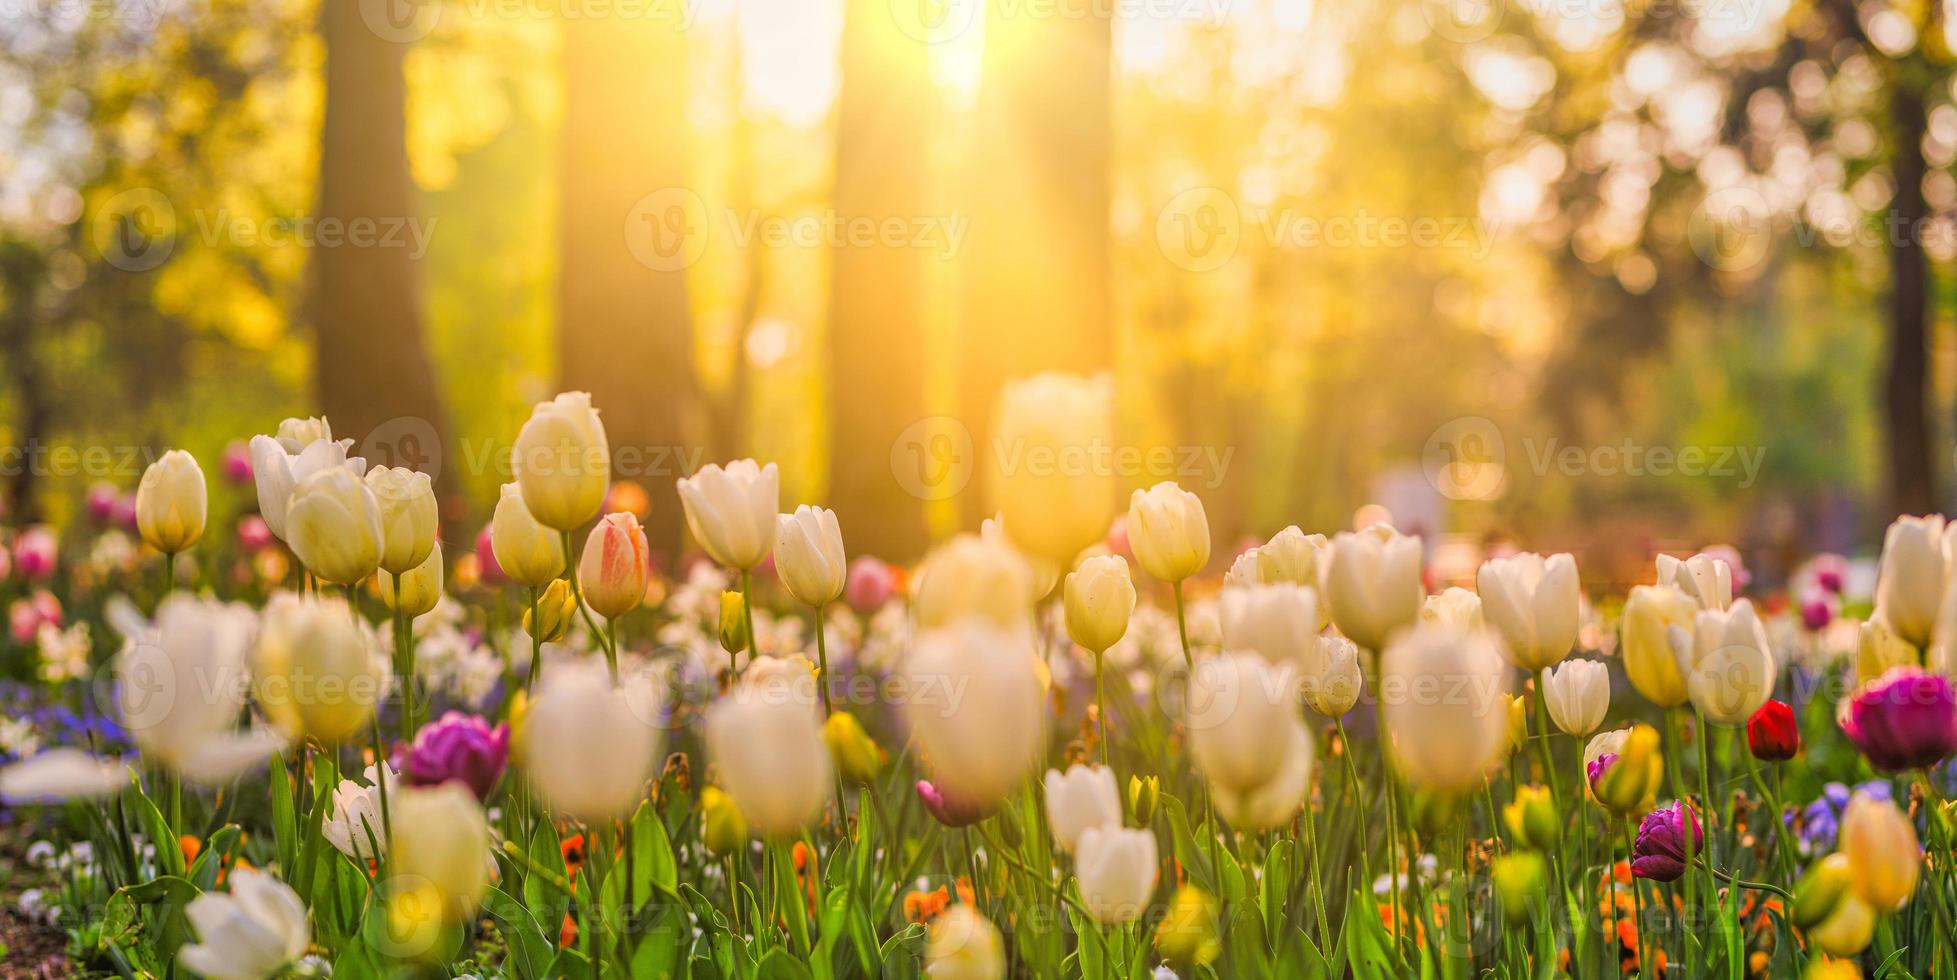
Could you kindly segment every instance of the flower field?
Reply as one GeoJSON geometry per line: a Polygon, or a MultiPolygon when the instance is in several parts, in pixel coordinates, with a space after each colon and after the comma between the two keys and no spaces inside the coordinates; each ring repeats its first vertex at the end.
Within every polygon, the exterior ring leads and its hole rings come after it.
{"type": "MultiPolygon", "coordinates": [[[[1169,482],[1134,490],[1123,509],[1113,475],[1060,468],[1007,471],[990,489],[998,514],[904,568],[853,552],[834,512],[781,498],[776,466],[745,459],[706,465],[677,483],[695,553],[662,568],[646,545],[643,490],[613,478],[603,417],[576,391],[539,404],[512,444],[513,473],[484,528],[447,525],[428,475],[353,457],[325,419],[289,419],[216,461],[164,453],[133,488],[94,488],[71,526],[0,530],[0,592],[9,610],[0,737],[7,974],[145,977],[1255,977],[1957,977],[1952,753],[1957,750],[1957,527],[1936,516],[1899,518],[1863,558],[1811,555],[1784,590],[1755,591],[1730,549],[1656,556],[1645,579],[1622,589],[1588,581],[1570,553],[1491,552],[1460,582],[1439,576],[1421,539],[1382,522],[1321,535],[1293,526],[1234,555],[1212,542],[1206,500],[1169,482]],[[245,501],[220,526],[214,495],[245,501]]],[[[1091,445],[1113,422],[1105,384],[1044,374],[1007,386],[993,428],[1036,449],[1091,445]]]]}

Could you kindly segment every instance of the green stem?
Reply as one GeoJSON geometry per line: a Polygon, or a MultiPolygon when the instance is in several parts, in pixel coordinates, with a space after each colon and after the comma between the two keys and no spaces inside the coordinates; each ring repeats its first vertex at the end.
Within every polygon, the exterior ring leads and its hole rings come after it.
{"type": "Polygon", "coordinates": [[[566,568],[567,576],[576,606],[594,640],[602,646],[605,642],[605,636],[584,601],[578,575],[578,564],[573,549],[574,543],[572,533],[564,530],[562,537],[566,560],[566,568]]]}
{"type": "Polygon", "coordinates": [[[1790,902],[1793,897],[1791,892],[1775,884],[1742,879],[1719,870],[1707,863],[1702,865],[1709,874],[1721,881],[1742,889],[1768,892],[1790,902]]]}
{"type": "MultiPolygon", "coordinates": [[[[825,621],[825,605],[815,605],[814,628],[818,653],[818,668],[817,687],[821,700],[825,720],[833,716],[834,711],[830,693],[830,675],[827,655],[825,621]]],[[[840,837],[848,837],[848,812],[846,807],[844,785],[841,771],[832,767],[837,815],[837,830],[840,837]]],[[[742,605],[746,606],[746,596],[742,605]]]]}
{"type": "MultiPolygon", "coordinates": [[[[1335,728],[1347,774],[1346,782],[1352,794],[1352,805],[1358,809],[1361,805],[1360,782],[1350,741],[1340,719],[1334,718],[1335,728]]],[[[1362,891],[1370,897],[1374,877],[1370,865],[1370,849],[1367,845],[1364,823],[1358,829],[1360,838],[1358,850],[1364,882],[1362,891]]]]}
{"type": "Polygon", "coordinates": [[[1173,585],[1173,590],[1179,639],[1186,666],[1193,671],[1193,656],[1188,636],[1182,583],[1179,579],[1173,585]]]}
{"type": "Polygon", "coordinates": [[[415,667],[411,625],[406,616],[397,609],[392,612],[392,635],[394,646],[394,670],[401,687],[402,706],[401,715],[401,737],[404,742],[411,740],[416,729],[415,680],[415,667]]]}
{"type": "Polygon", "coordinates": [[[540,612],[540,589],[532,585],[528,590],[529,595],[530,625],[532,656],[528,669],[524,689],[534,692],[540,673],[542,642],[539,632],[542,627],[540,612]]]}
{"type": "Polygon", "coordinates": [[[750,569],[742,569],[740,573],[743,619],[751,664],[758,654],[758,638],[755,632],[752,610],[753,602],[753,595],[750,569]]]}
{"type": "MultiPolygon", "coordinates": [[[[1642,889],[1639,884],[1639,879],[1633,874],[1630,884],[1634,900],[1634,929],[1637,939],[1639,971],[1641,976],[1653,976],[1653,964],[1649,956],[1646,932],[1646,924],[1643,913],[1642,889]]],[[[1632,821],[1627,819],[1622,822],[1622,834],[1628,862],[1635,856],[1632,821]]],[[[1614,871],[1611,878],[1614,885],[1614,871]]]]}
{"type": "Polygon", "coordinates": [[[1103,766],[1108,766],[1109,746],[1105,700],[1104,667],[1104,651],[1094,651],[1096,698],[1096,714],[1102,762],[1103,766]]]}
{"type": "Polygon", "coordinates": [[[610,679],[614,686],[618,686],[619,678],[616,626],[616,619],[607,618],[606,623],[605,651],[610,679]]]}
{"type": "Polygon", "coordinates": [[[1316,909],[1316,914],[1319,931],[1319,949],[1327,949],[1331,940],[1331,935],[1322,886],[1322,871],[1319,841],[1314,811],[1308,800],[1303,816],[1310,855],[1311,892],[1316,909]]]}

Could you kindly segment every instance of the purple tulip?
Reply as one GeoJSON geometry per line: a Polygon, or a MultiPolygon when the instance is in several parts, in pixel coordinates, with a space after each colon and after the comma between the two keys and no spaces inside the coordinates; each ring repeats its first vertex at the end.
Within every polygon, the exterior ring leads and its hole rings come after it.
{"type": "Polygon", "coordinates": [[[1841,729],[1878,770],[1889,772],[1929,768],[1957,750],[1957,692],[1948,678],[1911,667],[1899,667],[1864,685],[1852,697],[1840,716],[1841,729]]]}
{"type": "Polygon", "coordinates": [[[1635,876],[1662,882],[1675,881],[1687,870],[1685,828],[1689,825],[1691,836],[1691,852],[1696,855],[1704,852],[1704,834],[1695,814],[1682,800],[1670,806],[1652,811],[1642,821],[1634,842],[1631,869],[1635,876]]]}
{"type": "Polygon", "coordinates": [[[927,780],[919,780],[916,784],[916,790],[920,799],[927,810],[942,825],[955,828],[969,826],[991,815],[994,810],[970,805],[946,797],[934,784],[927,780]]]}
{"type": "Polygon", "coordinates": [[[509,748],[509,729],[507,724],[499,724],[492,728],[482,717],[451,711],[420,730],[413,743],[401,756],[399,769],[412,786],[430,786],[453,780],[462,782],[481,800],[485,801],[506,767],[509,748]]]}

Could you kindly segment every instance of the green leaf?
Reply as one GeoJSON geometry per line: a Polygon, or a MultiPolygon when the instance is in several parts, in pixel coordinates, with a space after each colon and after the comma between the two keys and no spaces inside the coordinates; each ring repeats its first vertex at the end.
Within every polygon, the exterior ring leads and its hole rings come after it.
{"type": "Polygon", "coordinates": [[[631,823],[635,866],[635,892],[643,896],[650,896],[655,888],[666,896],[677,898],[678,869],[665,826],[658,813],[647,804],[641,804],[631,823]]]}
{"type": "Polygon", "coordinates": [[[1076,936],[1075,957],[1079,976],[1088,980],[1096,980],[1109,976],[1107,960],[1106,938],[1094,921],[1082,915],[1069,904],[1068,913],[1076,936]]]}
{"type": "Polygon", "coordinates": [[[201,889],[208,890],[215,886],[217,875],[225,864],[229,862],[231,853],[241,837],[241,829],[235,825],[226,825],[212,835],[188,870],[186,876],[201,889]]]}
{"type": "Polygon", "coordinates": [[[282,752],[275,752],[270,759],[271,804],[276,855],[280,868],[289,873],[296,865],[298,858],[298,830],[293,786],[282,752]]]}
{"type": "Polygon", "coordinates": [[[184,905],[202,892],[195,885],[182,877],[165,875],[139,885],[129,887],[121,890],[132,901],[142,904],[164,903],[170,905],[184,905]]]}
{"type": "Polygon", "coordinates": [[[182,877],[186,870],[182,849],[178,844],[178,837],[172,832],[160,811],[145,793],[137,792],[134,797],[134,809],[145,836],[153,843],[159,866],[165,874],[182,877]]]}
{"type": "Polygon", "coordinates": [[[504,964],[513,974],[522,980],[545,977],[553,958],[552,944],[535,918],[523,904],[497,888],[490,887],[485,896],[484,909],[492,918],[508,949],[504,964]]]}
{"type": "Polygon", "coordinates": [[[757,980],[810,980],[811,976],[808,966],[784,949],[776,948],[768,953],[759,963],[756,974],[757,980]]]}
{"type": "Polygon", "coordinates": [[[878,955],[882,965],[879,976],[889,979],[918,977],[925,936],[922,926],[912,923],[883,942],[878,955]]]}

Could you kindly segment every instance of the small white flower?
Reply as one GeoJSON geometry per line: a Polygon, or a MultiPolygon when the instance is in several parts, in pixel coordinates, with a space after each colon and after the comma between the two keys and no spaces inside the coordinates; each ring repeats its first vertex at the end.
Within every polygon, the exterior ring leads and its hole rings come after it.
{"type": "Polygon", "coordinates": [[[36,755],[40,746],[40,739],[31,722],[23,718],[0,719],[0,749],[18,758],[24,759],[36,755]]]}
{"type": "Polygon", "coordinates": [[[48,867],[56,858],[54,845],[50,842],[43,839],[35,842],[29,846],[25,853],[25,859],[30,867],[41,868],[48,867]]]}
{"type": "Polygon", "coordinates": [[[79,622],[64,630],[45,622],[39,628],[36,639],[41,658],[41,676],[52,684],[87,677],[92,646],[88,622],[79,622]]]}

